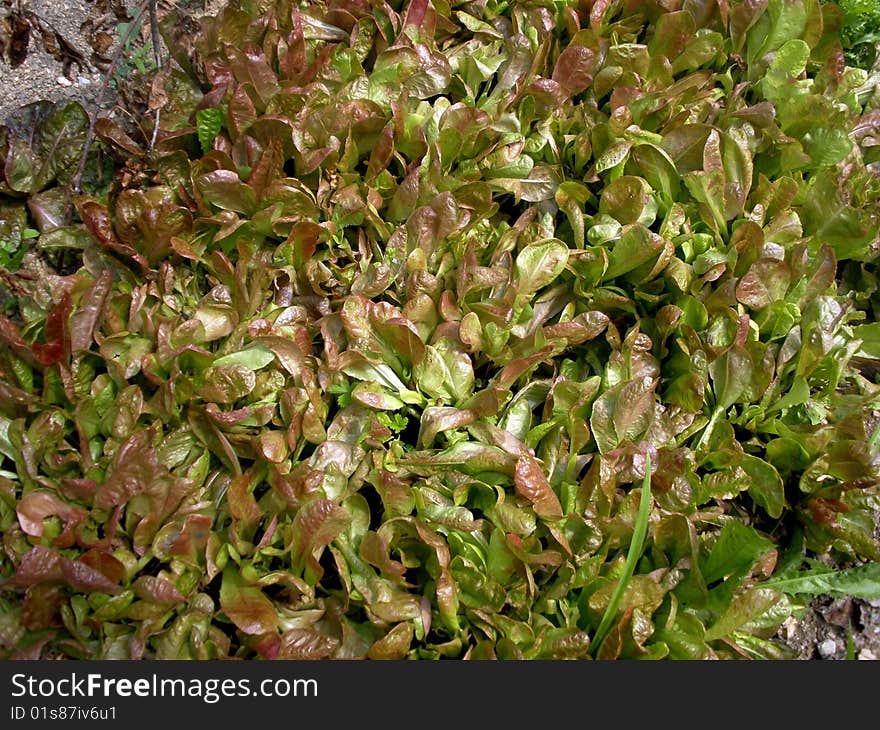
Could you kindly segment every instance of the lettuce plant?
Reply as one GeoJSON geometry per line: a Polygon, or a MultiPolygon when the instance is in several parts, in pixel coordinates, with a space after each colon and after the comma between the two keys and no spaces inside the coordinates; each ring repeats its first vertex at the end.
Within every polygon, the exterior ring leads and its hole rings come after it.
{"type": "Polygon", "coordinates": [[[845,54],[849,63],[869,70],[877,60],[877,45],[880,41],[880,6],[870,0],[842,0],[839,4],[843,14],[842,40],[844,44],[845,54]]]}
{"type": "Polygon", "coordinates": [[[80,106],[25,106],[0,129],[0,236],[26,252],[2,273],[17,310],[0,321],[0,528],[3,532],[0,645],[8,656],[207,658],[776,658],[793,656],[775,631],[815,593],[880,597],[875,517],[880,504],[880,338],[877,259],[880,251],[880,76],[845,63],[839,9],[816,0],[348,1],[240,0],[204,22],[193,43],[183,43],[173,14],[163,28],[179,67],[167,77],[156,147],[148,152],[155,114],[144,114],[139,132],[99,119],[77,195],[71,182],[90,129],[80,106]]]}

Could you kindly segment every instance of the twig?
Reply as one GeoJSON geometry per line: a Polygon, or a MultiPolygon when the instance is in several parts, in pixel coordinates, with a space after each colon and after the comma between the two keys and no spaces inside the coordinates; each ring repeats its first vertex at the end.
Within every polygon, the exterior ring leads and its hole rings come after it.
{"type": "MultiPolygon", "coordinates": [[[[161,50],[161,39],[159,29],[157,11],[157,0],[148,0],[149,4],[149,13],[152,43],[157,72],[161,70],[163,66],[161,50]]],[[[154,149],[158,134],[160,122],[161,107],[157,107],[155,111],[154,127],[152,132],[150,144],[149,148],[151,153],[154,149]]]]}
{"type": "Polygon", "coordinates": [[[94,140],[97,117],[111,78],[120,62],[128,44],[131,40],[138,27],[139,23],[151,0],[143,0],[128,27],[126,32],[112,58],[111,63],[106,72],[95,102],[93,111],[90,115],[89,125],[85,143],[76,172],[71,182],[73,191],[77,193],[81,192],[81,183],[89,153],[94,140]]]}

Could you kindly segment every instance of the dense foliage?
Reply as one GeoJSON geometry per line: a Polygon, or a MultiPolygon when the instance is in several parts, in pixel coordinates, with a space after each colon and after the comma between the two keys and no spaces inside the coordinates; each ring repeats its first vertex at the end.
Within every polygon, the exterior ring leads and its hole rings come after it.
{"type": "Polygon", "coordinates": [[[880,5],[874,0],[840,0],[839,6],[844,13],[841,37],[847,62],[855,66],[870,69],[878,60],[877,48],[880,41],[880,5]]]}
{"type": "Polygon", "coordinates": [[[0,647],[10,656],[241,658],[725,658],[790,656],[775,630],[813,594],[880,595],[875,513],[880,505],[880,294],[880,75],[844,62],[841,9],[818,0],[344,1],[299,6],[289,0],[241,0],[206,22],[193,43],[173,14],[163,27],[179,67],[152,85],[139,131],[102,118],[82,166],[90,119],[79,105],[32,104],[0,127],[0,269],[10,305],[0,324],[0,576],[0,647]],[[147,150],[158,108],[157,148],[147,150]]]}

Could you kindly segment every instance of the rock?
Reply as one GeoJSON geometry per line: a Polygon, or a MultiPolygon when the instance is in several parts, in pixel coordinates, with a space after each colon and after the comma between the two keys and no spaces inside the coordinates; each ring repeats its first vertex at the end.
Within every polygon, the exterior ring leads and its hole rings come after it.
{"type": "Polygon", "coordinates": [[[875,654],[872,650],[866,648],[861,650],[858,655],[858,660],[877,660],[877,656],[875,654]]]}
{"type": "Polygon", "coordinates": [[[56,80],[59,85],[63,86],[68,87],[72,86],[72,82],[67,78],[63,76],[59,76],[56,80]]]}
{"type": "Polygon", "coordinates": [[[829,638],[820,643],[817,648],[818,652],[823,659],[833,659],[837,650],[837,645],[835,641],[829,638]]]}

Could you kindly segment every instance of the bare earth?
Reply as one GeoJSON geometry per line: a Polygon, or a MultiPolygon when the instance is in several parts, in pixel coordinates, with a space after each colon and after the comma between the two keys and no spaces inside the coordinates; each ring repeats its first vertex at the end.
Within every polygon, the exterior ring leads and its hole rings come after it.
{"type": "MultiPolygon", "coordinates": [[[[39,37],[32,33],[28,56],[21,65],[12,69],[0,59],[0,123],[15,109],[33,101],[43,99],[51,101],[68,100],[78,101],[92,112],[104,79],[104,73],[92,65],[81,69],[74,65],[69,78],[65,77],[61,64],[44,50],[39,37]]],[[[26,5],[56,30],[87,59],[91,59],[92,51],[82,33],[81,26],[88,17],[94,1],[86,0],[27,0],[26,5]]],[[[159,0],[162,7],[169,8],[184,4],[198,15],[217,13],[224,4],[223,0],[159,0]]],[[[104,109],[113,107],[112,89],[104,91],[104,109]]],[[[139,3],[134,0],[127,1],[130,14],[134,12],[139,3]]]]}
{"type": "MultiPolygon", "coordinates": [[[[61,65],[43,49],[39,39],[32,37],[29,53],[23,64],[13,70],[0,60],[0,119],[4,119],[9,113],[20,106],[39,99],[54,101],[66,99],[76,100],[86,105],[95,102],[103,76],[96,68],[78,69],[74,66],[72,81],[63,76],[61,65]]],[[[46,20],[86,57],[90,57],[91,51],[80,32],[80,26],[87,16],[90,3],[79,0],[30,0],[30,6],[33,11],[46,20]]]]}
{"type": "MultiPolygon", "coordinates": [[[[777,634],[797,653],[799,659],[845,659],[850,655],[863,660],[880,660],[880,601],[817,598],[801,619],[789,618],[777,634]],[[852,654],[848,653],[848,641],[852,642],[852,654]]],[[[102,72],[96,68],[73,69],[72,80],[63,76],[61,64],[43,50],[38,38],[32,38],[30,50],[23,64],[13,70],[0,60],[0,123],[11,112],[21,106],[37,100],[75,100],[83,104],[88,111],[93,111],[104,77],[102,72]]],[[[91,3],[84,0],[29,0],[31,9],[49,23],[86,58],[90,58],[92,52],[81,33],[80,26],[88,16],[91,3]]],[[[207,0],[205,13],[215,13],[223,4],[222,0],[207,0]]],[[[107,92],[104,107],[113,106],[112,94],[107,92]]]]}

